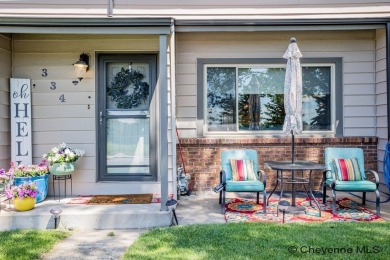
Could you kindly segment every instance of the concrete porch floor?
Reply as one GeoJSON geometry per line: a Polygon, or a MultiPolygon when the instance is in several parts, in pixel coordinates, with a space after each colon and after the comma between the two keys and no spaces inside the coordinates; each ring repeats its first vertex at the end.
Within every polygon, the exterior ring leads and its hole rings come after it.
{"type": "MultiPolygon", "coordinates": [[[[169,226],[171,222],[171,213],[166,211],[160,211],[160,203],[142,204],[112,205],[95,205],[67,204],[71,198],[61,199],[60,202],[49,197],[44,201],[36,205],[33,210],[24,212],[8,211],[2,210],[0,214],[0,230],[6,230],[23,228],[46,229],[50,229],[54,228],[54,219],[49,210],[53,208],[58,207],[63,210],[59,224],[59,228],[70,229],[108,230],[115,229],[145,229],[155,227],[169,226]]],[[[218,201],[218,194],[212,191],[201,191],[188,196],[181,196],[176,209],[179,225],[197,224],[225,223],[225,219],[218,201]]],[[[381,203],[381,217],[390,221],[390,202],[385,203],[381,203]]],[[[337,192],[337,197],[347,197],[360,204],[362,200],[348,193],[337,192]]],[[[375,203],[371,202],[367,202],[365,207],[375,212],[375,203]]],[[[367,193],[367,200],[375,200],[374,193],[367,193]]],[[[387,200],[387,195],[381,193],[381,201],[387,200]]],[[[227,193],[227,198],[235,197],[235,193],[227,193]]]]}
{"type": "MultiPolygon", "coordinates": [[[[178,221],[180,225],[198,224],[219,223],[225,223],[224,215],[221,212],[221,207],[218,202],[219,195],[217,193],[210,191],[205,191],[189,196],[182,196],[179,201],[176,211],[178,221]]],[[[390,201],[385,203],[381,203],[381,217],[387,220],[390,220],[390,201]]],[[[342,192],[338,192],[336,198],[347,197],[361,205],[361,199],[354,196],[348,193],[342,192]]],[[[375,212],[375,203],[367,201],[365,207],[375,212]]],[[[375,193],[367,193],[367,200],[375,200],[375,193]]],[[[232,198],[236,196],[235,193],[229,192],[226,194],[227,198],[232,198]]],[[[384,201],[389,197],[385,194],[381,193],[381,201],[384,201]]],[[[277,198],[278,198],[277,194],[272,196],[277,198]]],[[[354,193],[360,196],[363,194],[354,193]]],[[[326,192],[329,196],[330,191],[326,192]]]]}
{"type": "MultiPolygon", "coordinates": [[[[4,207],[9,207],[9,203],[5,202],[1,203],[3,208],[0,214],[0,231],[4,230],[33,228],[34,229],[53,229],[55,224],[54,218],[50,212],[50,210],[57,207],[62,210],[59,224],[59,228],[70,229],[134,229],[149,228],[163,226],[169,226],[171,222],[170,212],[164,211],[160,211],[160,203],[142,204],[112,205],[94,205],[72,204],[67,204],[72,198],[63,198],[59,201],[48,196],[43,202],[36,204],[33,210],[22,212],[4,210],[4,207]]],[[[11,202],[10,207],[13,207],[11,202]]]]}

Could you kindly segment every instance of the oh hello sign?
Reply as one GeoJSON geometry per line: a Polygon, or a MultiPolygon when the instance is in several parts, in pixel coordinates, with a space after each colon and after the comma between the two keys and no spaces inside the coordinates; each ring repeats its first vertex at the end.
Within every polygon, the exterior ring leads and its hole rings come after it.
{"type": "Polygon", "coordinates": [[[29,165],[32,164],[32,144],[31,115],[31,96],[30,79],[22,79],[10,78],[10,99],[11,121],[11,159],[19,164],[29,165]]]}

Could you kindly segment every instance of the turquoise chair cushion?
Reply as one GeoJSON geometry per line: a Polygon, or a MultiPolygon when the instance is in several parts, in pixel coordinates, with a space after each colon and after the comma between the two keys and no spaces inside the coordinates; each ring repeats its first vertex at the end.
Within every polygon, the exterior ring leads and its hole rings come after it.
{"type": "MultiPolygon", "coordinates": [[[[333,172],[337,175],[334,168],[333,159],[341,159],[339,158],[348,159],[357,158],[358,163],[359,167],[362,177],[363,181],[366,177],[365,178],[364,161],[364,153],[362,149],[360,148],[325,148],[325,165],[327,169],[327,170],[331,170],[333,172]]],[[[326,178],[327,176],[327,179],[332,179],[331,175],[328,171],[326,178]]]]}
{"type": "Polygon", "coordinates": [[[222,152],[221,159],[221,166],[224,171],[226,175],[226,181],[228,181],[232,180],[232,170],[231,165],[229,160],[231,159],[242,160],[253,160],[254,164],[254,170],[256,178],[258,179],[258,174],[257,176],[258,168],[258,161],[257,152],[254,150],[227,150],[222,152]]]}
{"type": "MultiPolygon", "coordinates": [[[[373,182],[364,180],[362,181],[336,181],[335,188],[335,190],[340,191],[375,191],[376,189],[376,184],[373,182]]],[[[326,185],[330,185],[332,182],[333,181],[329,179],[327,180],[326,181],[326,185]]]]}
{"type": "Polygon", "coordinates": [[[262,182],[258,180],[256,181],[227,181],[226,184],[225,188],[227,192],[260,192],[264,191],[264,186],[262,182]]]}

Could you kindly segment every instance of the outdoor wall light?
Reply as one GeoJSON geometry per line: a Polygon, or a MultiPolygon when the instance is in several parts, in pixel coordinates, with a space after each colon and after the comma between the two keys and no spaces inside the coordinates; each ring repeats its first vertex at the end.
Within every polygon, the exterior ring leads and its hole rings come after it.
{"type": "Polygon", "coordinates": [[[89,66],[89,57],[87,54],[83,53],[80,56],[79,61],[73,64],[77,78],[81,81],[86,74],[88,70],[89,66]]]}
{"type": "Polygon", "coordinates": [[[57,207],[52,209],[51,208],[50,212],[52,215],[54,219],[55,223],[54,228],[57,229],[58,227],[59,222],[60,218],[60,213],[61,215],[62,211],[60,208],[57,207]]]}

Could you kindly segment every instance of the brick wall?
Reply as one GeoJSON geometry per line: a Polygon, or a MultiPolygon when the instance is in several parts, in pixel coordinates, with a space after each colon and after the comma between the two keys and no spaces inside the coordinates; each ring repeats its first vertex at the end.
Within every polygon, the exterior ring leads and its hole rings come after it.
{"type": "MultiPolygon", "coordinates": [[[[191,175],[190,188],[195,191],[210,190],[219,183],[220,161],[221,152],[224,150],[237,149],[253,149],[258,152],[260,169],[265,170],[267,178],[267,190],[274,188],[276,173],[268,169],[264,169],[264,161],[279,160],[291,160],[291,139],[287,138],[187,138],[182,138],[181,143],[186,172],[191,175]]],[[[365,169],[377,170],[377,137],[335,137],[333,138],[295,138],[295,156],[296,160],[308,160],[323,163],[324,161],[323,155],[325,147],[359,147],[364,149],[365,163],[365,169]]],[[[320,190],[322,176],[322,172],[313,172],[314,179],[313,190],[320,190]]],[[[177,166],[182,164],[179,151],[179,147],[177,145],[177,166]]],[[[287,190],[291,187],[285,186],[287,190]]]]}

